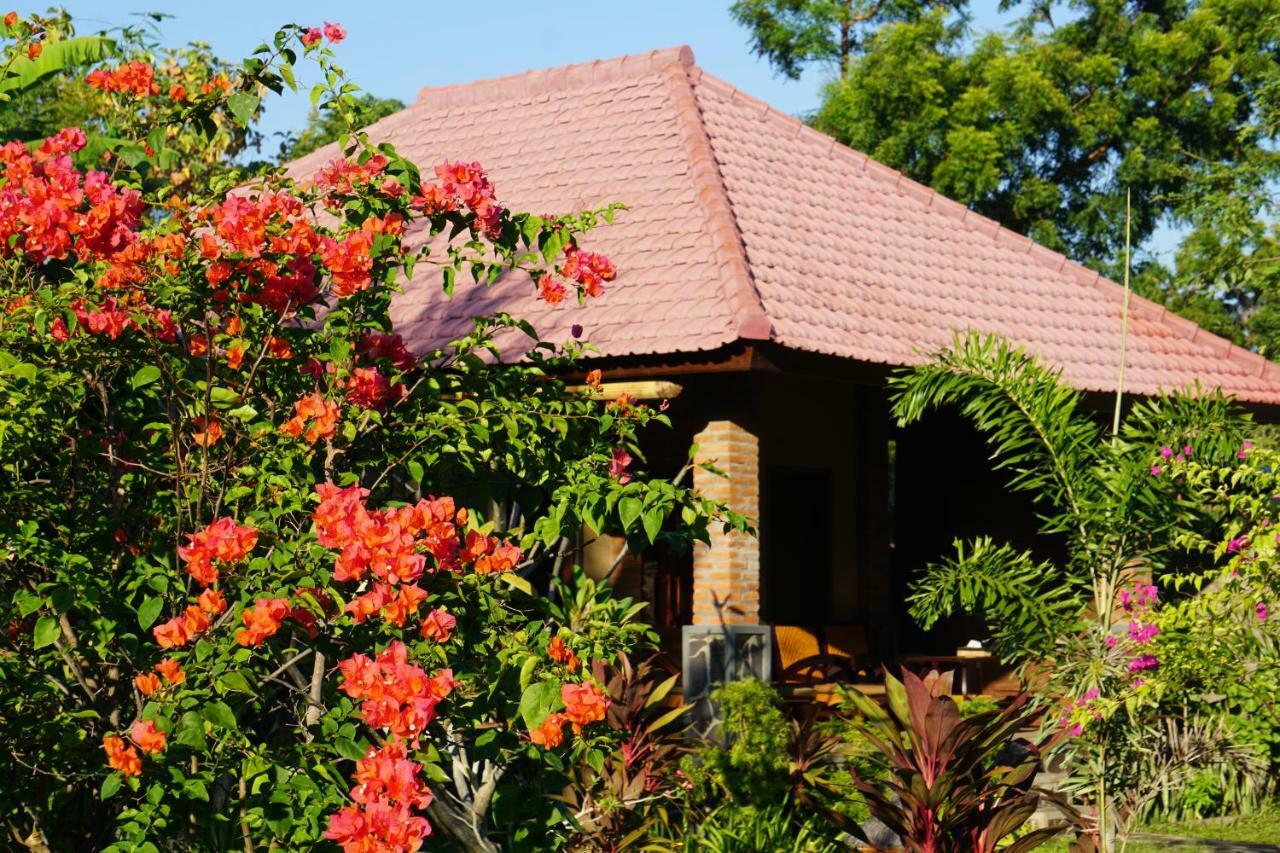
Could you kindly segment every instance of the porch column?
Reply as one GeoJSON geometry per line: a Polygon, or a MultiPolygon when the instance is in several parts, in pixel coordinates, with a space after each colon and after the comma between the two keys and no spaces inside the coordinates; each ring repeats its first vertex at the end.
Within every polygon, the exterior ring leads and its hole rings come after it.
{"type": "MultiPolygon", "coordinates": [[[[710,532],[710,547],[698,542],[693,555],[693,625],[753,625],[759,622],[760,596],[760,555],[758,538],[733,532],[727,534],[714,525],[710,532]]],[[[697,463],[710,462],[728,475],[728,480],[699,468],[694,469],[694,485],[705,497],[725,502],[732,509],[749,517],[754,522],[758,521],[760,487],[758,438],[733,421],[711,421],[694,439],[699,446],[695,459],[697,463]]]]}

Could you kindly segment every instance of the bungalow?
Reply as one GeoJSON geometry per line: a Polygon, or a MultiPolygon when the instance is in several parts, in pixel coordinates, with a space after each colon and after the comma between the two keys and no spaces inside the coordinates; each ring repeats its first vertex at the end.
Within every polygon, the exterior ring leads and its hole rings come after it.
{"type": "MultiPolygon", "coordinates": [[[[1122,289],[1118,285],[924,187],[700,70],[688,46],[424,91],[413,104],[368,129],[420,165],[461,158],[484,163],[505,202],[517,209],[564,213],[620,200],[629,206],[614,225],[589,234],[588,247],[609,254],[621,272],[607,296],[578,311],[539,302],[527,277],[461,290],[449,301],[424,267],[392,310],[401,333],[424,348],[467,331],[472,316],[502,310],[528,319],[549,340],[567,340],[571,324],[582,324],[608,380],[663,380],[684,387],[670,409],[676,428],[649,452],[651,469],[678,471],[691,442],[731,476],[726,480],[696,471],[696,485],[759,520],[760,537],[721,535],[692,555],[650,553],[628,558],[614,578],[618,586],[651,602],[649,617],[683,653],[695,683],[727,666],[767,672],[770,646],[762,625],[859,626],[876,656],[949,650],[975,630],[960,623],[925,637],[906,618],[901,603],[914,570],[947,551],[954,537],[987,531],[1027,545],[1036,540],[1032,511],[989,469],[980,439],[959,420],[938,415],[911,429],[896,430],[887,414],[886,377],[897,368],[918,363],[962,329],[1001,334],[1060,368],[1067,382],[1098,397],[1115,393],[1120,357],[1122,289]]],[[[1130,307],[1126,392],[1143,396],[1200,382],[1262,407],[1280,403],[1280,367],[1136,296],[1130,307]]],[[[595,572],[613,563],[618,543],[585,542],[580,559],[595,572]]],[[[304,174],[335,155],[329,147],[295,165],[304,174]]]]}

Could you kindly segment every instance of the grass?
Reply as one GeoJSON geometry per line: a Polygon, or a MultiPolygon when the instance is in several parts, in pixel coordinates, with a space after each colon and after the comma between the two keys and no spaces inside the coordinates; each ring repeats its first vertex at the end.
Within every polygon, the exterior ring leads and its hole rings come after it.
{"type": "MultiPolygon", "coordinates": [[[[1280,851],[1280,811],[1273,809],[1261,813],[1227,819],[1187,822],[1156,822],[1141,828],[1138,832],[1189,839],[1173,847],[1169,842],[1136,840],[1127,844],[1126,853],[1211,853],[1213,848],[1195,843],[1194,839],[1275,845],[1280,851]]],[[[1048,853],[1059,853],[1067,850],[1067,841],[1058,840],[1039,849],[1048,853]]]]}

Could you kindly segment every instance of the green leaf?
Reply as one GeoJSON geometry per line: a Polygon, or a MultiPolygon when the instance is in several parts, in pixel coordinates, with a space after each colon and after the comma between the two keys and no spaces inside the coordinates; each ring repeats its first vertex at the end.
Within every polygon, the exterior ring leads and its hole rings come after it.
{"type": "Polygon", "coordinates": [[[139,389],[156,381],[160,377],[161,373],[160,369],[154,365],[147,365],[140,368],[133,376],[131,380],[131,387],[135,390],[139,389]]]}
{"type": "Polygon", "coordinates": [[[635,522],[640,516],[643,510],[643,505],[641,500],[633,497],[623,497],[618,503],[618,513],[620,521],[625,531],[629,531],[633,527],[635,522]]]}
{"type": "Polygon", "coordinates": [[[350,760],[357,761],[364,758],[366,750],[362,749],[355,741],[349,738],[337,738],[334,742],[334,749],[341,756],[350,760]]]}
{"type": "Polygon", "coordinates": [[[665,512],[660,508],[653,508],[643,513],[642,518],[642,523],[646,534],[650,543],[654,542],[661,529],[665,516],[665,512]]]}
{"type": "Polygon", "coordinates": [[[160,613],[164,603],[160,597],[148,597],[138,608],[137,613],[139,626],[144,630],[148,629],[154,624],[160,613]]]}
{"type": "Polygon", "coordinates": [[[52,616],[43,616],[37,622],[34,631],[34,644],[37,649],[48,646],[54,643],[59,633],[59,626],[57,618],[52,616]]]}
{"type": "Polygon", "coordinates": [[[242,126],[248,126],[252,120],[261,100],[254,94],[241,92],[232,95],[228,100],[228,107],[242,126]]]}
{"type": "Polygon", "coordinates": [[[227,704],[221,701],[214,701],[205,705],[202,711],[203,717],[212,724],[233,730],[237,728],[237,722],[233,711],[227,704]]]}
{"type": "Polygon", "coordinates": [[[240,692],[253,695],[254,692],[247,679],[241,672],[233,671],[226,674],[220,679],[219,683],[224,692],[240,692]]]}
{"type": "Polygon", "coordinates": [[[534,596],[534,591],[532,586],[528,580],[513,572],[503,572],[499,577],[508,585],[530,596],[534,596]]]}
{"type": "Polygon", "coordinates": [[[103,779],[99,794],[100,800],[106,800],[113,796],[120,789],[123,779],[120,773],[114,772],[103,779]]]}
{"type": "Polygon", "coordinates": [[[529,686],[523,691],[519,705],[519,713],[527,728],[532,731],[542,724],[547,716],[561,707],[561,684],[553,681],[542,681],[529,686]]]}
{"type": "Polygon", "coordinates": [[[174,730],[173,737],[174,743],[198,750],[207,750],[207,743],[205,737],[205,724],[201,716],[194,711],[189,711],[183,714],[174,730]]]}

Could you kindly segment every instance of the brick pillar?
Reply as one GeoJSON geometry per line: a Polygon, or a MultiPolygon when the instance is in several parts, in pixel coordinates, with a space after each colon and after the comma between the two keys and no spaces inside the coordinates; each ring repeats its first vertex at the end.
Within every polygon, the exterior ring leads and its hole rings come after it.
{"type": "MultiPolygon", "coordinates": [[[[698,625],[749,625],[758,623],[760,599],[760,544],[756,538],[732,532],[727,534],[714,524],[710,532],[711,545],[696,544],[693,558],[693,624],[698,625]]],[[[711,422],[694,439],[699,446],[696,462],[710,462],[728,475],[728,479],[698,468],[694,468],[694,484],[704,496],[727,503],[730,508],[749,517],[754,522],[759,518],[759,458],[758,439],[738,424],[724,420],[711,422]]]]}

